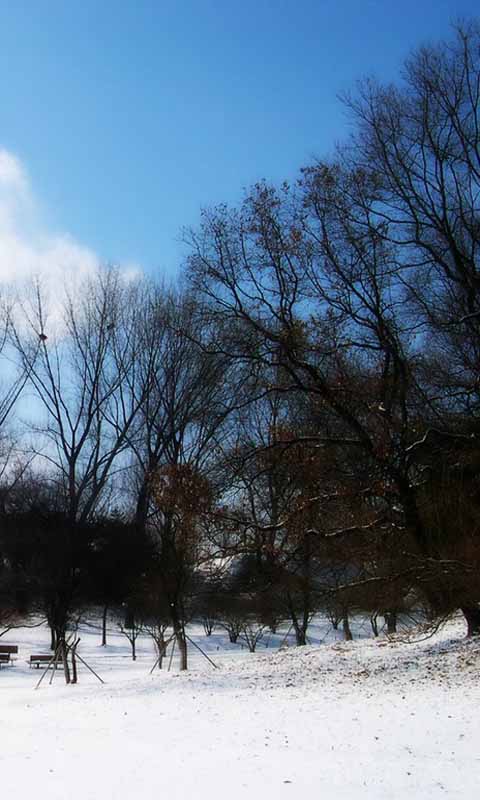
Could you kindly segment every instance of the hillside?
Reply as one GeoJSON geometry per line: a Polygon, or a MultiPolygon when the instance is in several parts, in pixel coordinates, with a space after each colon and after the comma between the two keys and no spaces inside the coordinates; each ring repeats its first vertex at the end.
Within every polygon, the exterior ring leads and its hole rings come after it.
{"type": "Polygon", "coordinates": [[[276,649],[280,636],[254,654],[230,645],[216,632],[207,641],[196,627],[189,632],[219,665],[216,670],[195,650],[189,673],[178,673],[176,666],[148,675],[155,658],[150,640],[141,640],[137,662],[130,661],[127,641],[113,631],[107,648],[99,647],[98,632],[89,626],[81,630],[80,653],[105,680],[104,686],[81,666],[79,685],[66,687],[59,672],[51,685],[48,676],[37,691],[33,689],[41,673],[27,666],[28,654],[38,649],[47,650],[48,632],[42,628],[10,632],[8,641],[20,644],[17,664],[0,670],[0,702],[2,727],[1,782],[3,793],[12,796],[80,800],[140,800],[194,798],[201,800],[311,796],[339,800],[385,800],[447,798],[467,800],[476,796],[480,775],[479,671],[480,642],[463,638],[462,624],[453,623],[432,637],[415,642],[363,639],[348,643],[329,641],[318,627],[312,641],[325,642],[304,648],[276,649]]]}

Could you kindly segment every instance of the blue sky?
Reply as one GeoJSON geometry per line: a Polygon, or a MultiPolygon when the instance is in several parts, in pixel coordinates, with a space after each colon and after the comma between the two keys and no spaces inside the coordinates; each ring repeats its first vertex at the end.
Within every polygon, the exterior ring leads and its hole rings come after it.
{"type": "Polygon", "coordinates": [[[43,262],[63,256],[74,266],[70,245],[88,259],[139,265],[147,272],[174,274],[181,260],[180,228],[198,223],[200,208],[223,201],[236,202],[244,188],[259,178],[283,180],[316,155],[326,154],[345,133],[349,122],[336,96],[367,74],[394,81],[405,56],[416,44],[449,36],[449,23],[458,16],[473,17],[479,5],[471,0],[316,0],[176,0],[0,0],[0,145],[7,188],[0,186],[0,278],[8,259],[15,264],[13,241],[23,237],[22,264],[34,260],[33,251],[41,242],[43,262]],[[11,244],[2,248],[2,234],[11,244]]]}

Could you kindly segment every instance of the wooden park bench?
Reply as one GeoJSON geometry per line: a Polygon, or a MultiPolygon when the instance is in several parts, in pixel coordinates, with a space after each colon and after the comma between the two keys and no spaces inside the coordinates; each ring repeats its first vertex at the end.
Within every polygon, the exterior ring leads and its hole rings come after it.
{"type": "Polygon", "coordinates": [[[0,645],[0,667],[6,665],[13,665],[13,660],[12,655],[18,654],[18,645],[0,645]]]}
{"type": "Polygon", "coordinates": [[[64,665],[62,660],[58,660],[55,664],[53,660],[54,656],[51,654],[31,654],[28,664],[29,662],[30,667],[34,666],[38,669],[41,666],[45,667],[49,666],[63,669],[64,665]],[[53,662],[50,665],[49,662],[53,662]]]}

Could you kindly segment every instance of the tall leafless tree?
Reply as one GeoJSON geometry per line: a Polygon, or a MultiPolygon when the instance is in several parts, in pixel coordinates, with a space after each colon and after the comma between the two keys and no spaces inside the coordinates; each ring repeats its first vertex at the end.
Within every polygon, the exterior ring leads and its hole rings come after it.
{"type": "Polygon", "coordinates": [[[124,466],[122,459],[144,398],[131,393],[129,389],[141,350],[140,323],[142,308],[137,304],[139,287],[125,283],[120,274],[111,268],[101,271],[73,294],[66,295],[61,322],[50,320],[41,286],[36,286],[33,303],[25,311],[25,316],[15,332],[15,344],[37,398],[37,407],[33,416],[32,428],[41,447],[36,447],[39,456],[52,466],[52,475],[64,490],[66,514],[73,521],[86,521],[98,507],[107,488],[113,470],[124,466]]]}
{"type": "Polygon", "coordinates": [[[129,438],[136,486],[136,521],[139,529],[150,528],[157,544],[157,577],[168,600],[172,624],[181,657],[182,669],[187,665],[187,641],[184,628],[188,614],[187,601],[195,568],[208,557],[207,550],[199,545],[198,516],[193,515],[179,503],[165,502],[165,492],[159,488],[162,480],[178,482],[179,497],[190,479],[202,494],[202,488],[211,484],[215,462],[214,454],[221,445],[223,425],[228,418],[233,401],[227,377],[232,361],[209,348],[210,324],[202,315],[201,309],[191,296],[152,288],[145,310],[143,348],[136,377],[138,384],[137,392],[143,397],[138,426],[129,438]]]}
{"type": "MultiPolygon", "coordinates": [[[[104,506],[108,506],[112,479],[115,473],[126,469],[128,438],[135,425],[144,397],[130,393],[129,388],[140,351],[139,320],[142,310],[137,303],[139,288],[134,284],[128,284],[114,268],[100,271],[73,292],[65,294],[61,318],[49,316],[47,303],[41,286],[36,284],[31,304],[24,303],[24,313],[13,333],[13,341],[36,400],[32,415],[33,450],[42,464],[46,464],[50,484],[57,500],[57,510],[65,516],[65,530],[72,536],[104,506]]],[[[50,620],[55,641],[65,650],[66,629],[72,610],[70,600],[74,593],[65,591],[62,583],[56,600],[54,617],[50,620]]]]}
{"type": "MultiPolygon", "coordinates": [[[[371,207],[373,177],[360,168],[347,170],[342,164],[319,165],[304,171],[298,188],[283,187],[280,191],[264,185],[255,187],[238,210],[217,209],[204,215],[202,229],[191,236],[190,274],[195,285],[222,314],[251,332],[244,342],[243,357],[255,360],[258,368],[282,374],[282,385],[272,384],[271,392],[281,390],[305,397],[319,409],[319,423],[302,442],[318,448],[335,446],[350,449],[365,474],[360,497],[369,498],[377,517],[368,521],[369,528],[388,526],[397,528],[400,548],[404,530],[412,533],[416,548],[425,559],[442,557],[420,511],[417,488],[418,456],[428,437],[428,420],[425,416],[425,389],[417,371],[416,323],[405,311],[403,244],[385,235],[385,222],[371,207]]],[[[431,604],[439,611],[448,600],[441,583],[427,587],[431,604]]]]}

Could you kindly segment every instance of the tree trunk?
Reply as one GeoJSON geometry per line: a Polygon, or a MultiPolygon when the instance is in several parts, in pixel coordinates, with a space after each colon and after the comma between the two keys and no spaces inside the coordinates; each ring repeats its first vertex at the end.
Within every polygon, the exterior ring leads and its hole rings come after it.
{"type": "Polygon", "coordinates": [[[75,655],[76,654],[72,653],[72,676],[71,683],[73,684],[77,684],[77,679],[78,681],[77,674],[77,664],[76,660],[75,655]]]}
{"type": "Polygon", "coordinates": [[[162,670],[163,659],[166,655],[167,649],[167,645],[163,636],[161,637],[156,637],[155,641],[158,653],[158,668],[162,670]]]}
{"type": "Polygon", "coordinates": [[[292,596],[288,592],[287,598],[288,606],[292,623],[295,633],[297,646],[302,646],[306,645],[306,627],[301,625],[298,618],[293,602],[292,596]]]}
{"type": "Polygon", "coordinates": [[[297,646],[304,646],[307,644],[305,631],[302,626],[294,623],[294,627],[296,639],[297,646]]]}
{"type": "Polygon", "coordinates": [[[109,606],[104,604],[102,619],[102,639],[101,646],[107,646],[107,619],[109,606]]]}
{"type": "Polygon", "coordinates": [[[77,668],[76,651],[77,646],[79,642],[74,642],[71,648],[71,654],[72,672],[71,683],[76,684],[78,680],[77,668]]]}
{"type": "Polygon", "coordinates": [[[57,631],[57,645],[58,651],[57,655],[59,655],[64,667],[64,673],[66,685],[71,683],[70,670],[68,662],[67,652],[67,648],[64,636],[60,636],[57,631]]]}
{"type": "Polygon", "coordinates": [[[184,627],[179,615],[177,607],[173,604],[171,604],[170,609],[173,629],[180,654],[180,670],[187,670],[187,642],[184,627]]]}
{"type": "Polygon", "coordinates": [[[388,611],[384,615],[385,622],[387,626],[387,634],[395,634],[397,631],[397,613],[394,611],[388,611]]]}
{"type": "Polygon", "coordinates": [[[343,625],[344,637],[345,641],[351,641],[354,639],[353,638],[349,623],[349,618],[347,613],[345,613],[342,623],[343,625]]]}
{"type": "Polygon", "coordinates": [[[372,630],[374,637],[378,637],[379,632],[378,629],[378,616],[377,612],[376,612],[371,615],[370,619],[372,630]]]}
{"type": "Polygon", "coordinates": [[[465,618],[467,625],[467,637],[480,636],[480,608],[477,606],[468,606],[470,607],[463,606],[461,610],[465,618]]]}
{"type": "Polygon", "coordinates": [[[187,643],[184,632],[183,628],[176,634],[177,642],[180,654],[180,670],[187,670],[188,666],[187,661],[187,643]]]}

